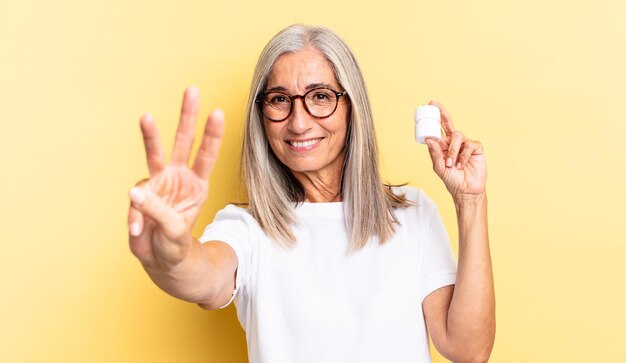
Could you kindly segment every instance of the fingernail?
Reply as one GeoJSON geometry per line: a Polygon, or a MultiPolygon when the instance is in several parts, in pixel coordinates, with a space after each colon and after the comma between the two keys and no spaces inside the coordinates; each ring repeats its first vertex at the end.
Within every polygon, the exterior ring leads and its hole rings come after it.
{"type": "Polygon", "coordinates": [[[140,227],[138,223],[136,221],[129,226],[130,233],[131,235],[136,237],[136,236],[140,235],[140,227]]]}
{"type": "Polygon", "coordinates": [[[133,202],[139,204],[143,203],[146,197],[144,192],[139,188],[135,187],[133,187],[130,191],[130,197],[133,202]]]}
{"type": "Polygon", "coordinates": [[[187,88],[187,95],[190,97],[195,97],[198,95],[199,91],[197,87],[192,85],[187,88]]]}
{"type": "Polygon", "coordinates": [[[447,167],[451,167],[452,165],[452,158],[448,158],[446,161],[446,165],[447,167]]]}
{"type": "Polygon", "coordinates": [[[457,170],[458,169],[461,169],[461,164],[459,161],[456,165],[457,170]]]}
{"type": "Polygon", "coordinates": [[[214,112],[214,116],[220,119],[224,119],[224,114],[222,110],[220,109],[216,109],[214,112]]]}

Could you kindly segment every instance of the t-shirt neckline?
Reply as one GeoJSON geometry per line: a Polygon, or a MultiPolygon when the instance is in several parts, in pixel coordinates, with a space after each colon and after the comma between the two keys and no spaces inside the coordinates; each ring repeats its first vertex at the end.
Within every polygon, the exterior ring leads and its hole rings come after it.
{"type": "Polygon", "coordinates": [[[304,202],[300,203],[294,204],[295,210],[298,215],[315,216],[325,217],[342,216],[344,212],[343,208],[344,204],[343,202],[304,202]]]}

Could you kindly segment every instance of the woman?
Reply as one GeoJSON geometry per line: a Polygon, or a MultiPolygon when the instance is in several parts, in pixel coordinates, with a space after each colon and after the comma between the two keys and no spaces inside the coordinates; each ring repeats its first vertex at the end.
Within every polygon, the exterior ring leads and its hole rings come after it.
{"type": "Polygon", "coordinates": [[[156,284],[171,295],[211,310],[224,307],[234,299],[240,321],[247,335],[249,361],[255,362],[430,362],[427,332],[440,354],[455,362],[488,361],[495,335],[495,302],[487,232],[486,165],[481,144],[456,131],[446,110],[439,104],[445,136],[441,140],[427,139],[434,170],[452,195],[457,211],[459,231],[459,253],[458,268],[436,206],[419,189],[385,186],[379,177],[374,129],[365,86],[357,62],[344,42],[328,28],[294,25],[283,30],[270,41],[260,56],[252,83],[243,147],[242,168],[249,199],[248,209],[230,205],[219,212],[198,241],[190,234],[208,191],[207,181],[216,158],[223,129],[223,113],[215,110],[210,116],[192,169],[187,167],[193,141],[199,94],[194,87],[186,90],[171,162],[167,165],[152,117],[146,114],[141,119],[150,177],[130,191],[129,225],[131,250],[156,284]]]}

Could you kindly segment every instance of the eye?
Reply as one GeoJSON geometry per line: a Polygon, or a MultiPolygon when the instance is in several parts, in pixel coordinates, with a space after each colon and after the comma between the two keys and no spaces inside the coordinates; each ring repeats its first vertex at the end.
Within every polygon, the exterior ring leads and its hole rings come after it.
{"type": "Polygon", "coordinates": [[[269,94],[268,96],[267,94],[268,103],[275,104],[288,103],[291,101],[290,100],[286,95],[280,94],[269,94]]]}
{"type": "Polygon", "coordinates": [[[327,93],[323,92],[318,92],[314,94],[314,99],[320,101],[326,101],[330,99],[329,95],[327,93]]]}
{"type": "Polygon", "coordinates": [[[333,92],[327,89],[318,89],[310,91],[307,97],[307,101],[315,105],[328,105],[334,103],[335,100],[335,96],[333,92]]]}

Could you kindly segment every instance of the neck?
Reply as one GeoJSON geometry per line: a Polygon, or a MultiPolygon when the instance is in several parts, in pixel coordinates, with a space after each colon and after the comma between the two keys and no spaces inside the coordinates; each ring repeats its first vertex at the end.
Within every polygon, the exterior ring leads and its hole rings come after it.
{"type": "Polygon", "coordinates": [[[341,188],[340,189],[341,173],[332,173],[332,175],[322,175],[325,173],[320,173],[294,172],[295,178],[299,181],[303,188],[305,193],[305,202],[310,202],[314,203],[323,202],[337,202],[342,201],[341,188]]]}

